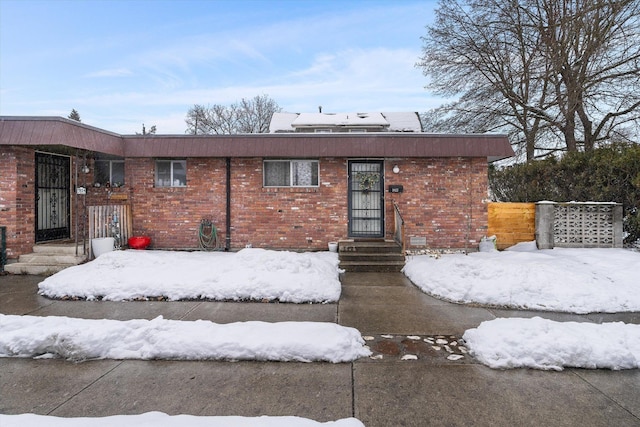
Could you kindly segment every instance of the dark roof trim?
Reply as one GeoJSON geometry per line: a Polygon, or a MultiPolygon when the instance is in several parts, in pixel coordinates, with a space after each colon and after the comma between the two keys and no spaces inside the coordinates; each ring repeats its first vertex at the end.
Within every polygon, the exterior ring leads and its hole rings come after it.
{"type": "Polygon", "coordinates": [[[484,157],[490,161],[512,157],[514,153],[506,136],[485,134],[451,135],[416,133],[348,133],[317,134],[305,133],[222,135],[119,135],[63,118],[50,118],[32,117],[26,118],[0,117],[0,145],[62,145],[126,157],[271,157],[294,158],[347,157],[484,157]]]}
{"type": "Polygon", "coordinates": [[[291,133],[284,134],[221,135],[211,136],[125,136],[125,157],[286,157],[290,158],[319,157],[468,157],[507,158],[514,154],[506,136],[500,135],[455,135],[409,134],[315,134],[291,133]]]}

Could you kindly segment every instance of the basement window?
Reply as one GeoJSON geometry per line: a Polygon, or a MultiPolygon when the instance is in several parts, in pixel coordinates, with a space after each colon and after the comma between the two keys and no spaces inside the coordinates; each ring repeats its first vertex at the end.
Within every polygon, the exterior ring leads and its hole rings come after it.
{"type": "Polygon", "coordinates": [[[186,160],[156,160],[155,177],[155,183],[156,187],[186,187],[186,160]]]}
{"type": "Polygon", "coordinates": [[[265,160],[263,169],[264,173],[263,182],[264,187],[317,187],[319,180],[319,164],[318,160],[265,160]]]}

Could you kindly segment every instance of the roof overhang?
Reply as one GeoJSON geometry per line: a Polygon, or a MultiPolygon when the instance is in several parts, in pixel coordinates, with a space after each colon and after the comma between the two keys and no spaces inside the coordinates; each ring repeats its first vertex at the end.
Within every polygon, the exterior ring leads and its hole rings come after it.
{"type": "Polygon", "coordinates": [[[308,158],[331,157],[375,157],[379,158],[402,157],[424,158],[429,157],[480,157],[493,161],[512,157],[514,153],[506,135],[472,134],[458,135],[415,133],[307,133],[216,135],[120,135],[60,117],[0,117],[0,145],[19,145],[36,146],[61,145],[91,151],[125,157],[227,157],[308,158]]]}
{"type": "Polygon", "coordinates": [[[276,157],[299,158],[338,157],[377,157],[381,158],[398,157],[484,157],[491,161],[507,158],[514,155],[506,135],[456,135],[364,133],[348,134],[316,134],[292,133],[287,134],[216,135],[212,136],[125,136],[125,157],[221,157],[276,157]]]}
{"type": "Polygon", "coordinates": [[[120,135],[94,127],[72,120],[60,117],[18,117],[0,116],[0,145],[47,146],[62,146],[122,156],[124,152],[124,142],[120,135]]]}

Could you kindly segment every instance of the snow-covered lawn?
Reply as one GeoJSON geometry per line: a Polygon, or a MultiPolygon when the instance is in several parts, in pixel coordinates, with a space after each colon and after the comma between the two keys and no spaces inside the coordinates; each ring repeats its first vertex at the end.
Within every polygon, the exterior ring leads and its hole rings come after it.
{"type": "Polygon", "coordinates": [[[567,249],[537,250],[534,242],[517,245],[506,251],[442,255],[438,260],[425,255],[409,257],[403,271],[408,278],[426,293],[454,302],[483,304],[510,308],[577,313],[582,314],[593,312],[625,312],[640,311],[640,252],[620,249],[567,249]]]}
{"type": "MultiPolygon", "coordinates": [[[[181,322],[161,319],[122,321],[3,316],[0,321],[0,350],[4,356],[36,356],[55,354],[72,359],[112,357],[129,358],[300,360],[349,361],[369,354],[358,331],[332,324],[315,324],[310,322],[270,324],[254,322],[219,325],[208,322],[181,322]],[[88,327],[83,322],[98,322],[88,327]]],[[[339,300],[340,288],[337,254],[327,252],[307,253],[246,249],[236,253],[169,252],[159,251],[118,251],[106,254],[89,263],[65,270],[40,283],[40,294],[55,297],[73,296],[90,299],[124,300],[163,296],[170,299],[259,300],[265,299],[293,302],[326,302],[339,300]]],[[[569,249],[537,250],[534,243],[525,243],[503,252],[476,253],[468,255],[444,255],[437,260],[428,256],[409,256],[404,272],[413,282],[427,293],[452,301],[514,308],[579,313],[640,311],[640,253],[618,249],[569,249]]],[[[596,324],[513,318],[484,322],[477,328],[468,330],[464,336],[473,355],[487,365],[498,368],[527,367],[546,369],[570,367],[623,369],[638,367],[640,362],[640,326],[620,323],[596,324]]]]}
{"type": "Polygon", "coordinates": [[[171,300],[190,299],[235,300],[268,300],[297,303],[310,302],[334,302],[339,299],[341,291],[338,268],[338,257],[336,253],[324,252],[299,253],[284,251],[273,251],[251,248],[234,253],[212,252],[144,251],[132,250],[109,252],[86,264],[68,268],[46,279],[39,284],[39,294],[54,298],[71,297],[108,300],[112,301],[164,297],[171,300]]]}
{"type": "Polygon", "coordinates": [[[591,369],[606,368],[614,370],[640,368],[640,325],[618,322],[598,324],[571,322],[558,322],[535,317],[530,319],[510,318],[501,318],[481,323],[478,328],[467,330],[463,337],[473,356],[486,365],[497,369],[514,368],[530,368],[548,370],[561,370],[565,367],[574,367],[591,369]]]}
{"type": "Polygon", "coordinates": [[[269,427],[365,427],[360,421],[354,418],[348,418],[332,422],[322,423],[303,418],[290,416],[276,417],[250,417],[222,416],[218,417],[208,416],[177,415],[173,416],[158,412],[150,412],[139,415],[121,415],[97,418],[82,417],[74,418],[64,418],[31,414],[9,415],[0,415],[0,426],[7,427],[132,427],[269,427]]]}
{"type": "Polygon", "coordinates": [[[269,323],[256,321],[219,324],[208,321],[180,321],[163,319],[119,321],[102,319],[97,320],[50,316],[48,317],[0,315],[0,357],[61,357],[76,361],[91,359],[149,359],[294,361],[302,362],[325,361],[336,363],[347,362],[370,355],[371,351],[366,347],[359,331],[332,323],[312,322],[291,322],[269,323]]]}
{"type": "MultiPolygon", "coordinates": [[[[437,259],[425,255],[409,257],[403,272],[424,292],[453,302],[481,304],[509,308],[564,312],[583,314],[594,312],[629,312],[640,311],[640,253],[621,249],[569,249],[537,250],[534,241],[517,245],[505,251],[442,255],[437,259]]],[[[522,367],[560,370],[566,367],[627,369],[640,367],[640,325],[629,325],[621,322],[600,324],[569,322],[556,322],[537,317],[532,319],[508,318],[483,322],[478,328],[467,330],[463,336],[474,357],[491,368],[515,368],[522,367]]]]}

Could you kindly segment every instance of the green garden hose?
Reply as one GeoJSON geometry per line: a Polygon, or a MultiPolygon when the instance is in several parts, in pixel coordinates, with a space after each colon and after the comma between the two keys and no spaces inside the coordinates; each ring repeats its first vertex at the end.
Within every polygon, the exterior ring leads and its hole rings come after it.
{"type": "Polygon", "coordinates": [[[203,219],[200,224],[198,234],[199,245],[201,250],[214,250],[218,249],[218,243],[217,230],[212,221],[207,219],[203,219]]]}

